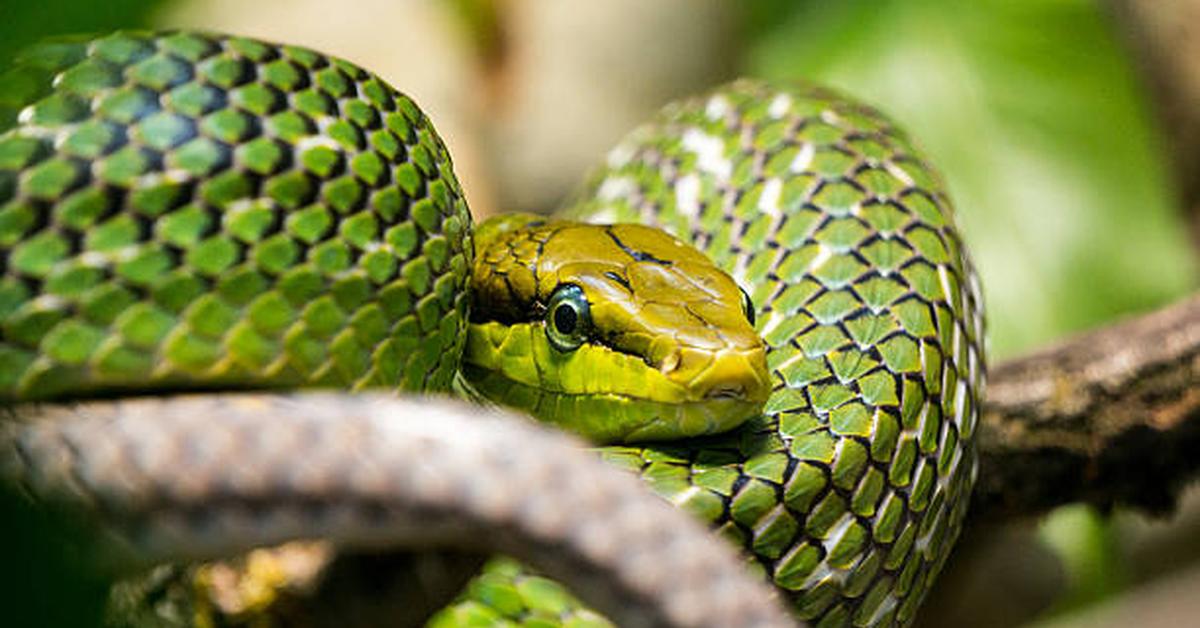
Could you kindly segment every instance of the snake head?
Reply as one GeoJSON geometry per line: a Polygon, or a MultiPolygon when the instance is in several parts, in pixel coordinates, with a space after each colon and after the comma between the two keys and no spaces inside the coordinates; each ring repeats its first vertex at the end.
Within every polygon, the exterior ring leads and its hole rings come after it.
{"type": "Polygon", "coordinates": [[[524,224],[509,218],[497,229],[482,226],[472,280],[473,312],[463,372],[483,395],[604,443],[673,439],[727,431],[760,412],[771,390],[763,343],[753,328],[753,309],[742,288],[701,253],[662,231],[639,225],[594,225],[529,218],[524,224]]]}

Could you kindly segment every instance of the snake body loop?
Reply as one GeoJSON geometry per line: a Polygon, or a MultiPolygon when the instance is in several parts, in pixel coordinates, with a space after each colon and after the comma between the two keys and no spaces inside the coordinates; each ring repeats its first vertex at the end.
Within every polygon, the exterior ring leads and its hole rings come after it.
{"type": "Polygon", "coordinates": [[[159,35],[119,33],[91,40],[48,42],[26,52],[6,76],[6,100],[22,106],[0,109],[0,128],[13,126],[0,141],[0,241],[6,262],[0,282],[0,399],[39,399],[128,391],[315,386],[360,389],[446,390],[451,384],[465,338],[468,275],[472,261],[471,219],[445,148],[430,123],[411,100],[359,67],[301,48],[266,44],[255,40],[181,32],[159,35]]]}
{"type": "Polygon", "coordinates": [[[763,416],[726,435],[654,447],[609,449],[606,457],[641,473],[662,496],[691,511],[742,546],[779,588],[792,593],[798,615],[820,625],[883,625],[908,623],[940,570],[961,527],[976,469],[974,434],[984,382],[982,299],[978,282],[953,223],[953,211],[938,178],[906,136],[877,111],[822,88],[742,80],[670,106],[616,147],[565,214],[603,222],[626,221],[659,226],[694,244],[750,291],[775,386],[763,416]]]}
{"type": "MultiPolygon", "coordinates": [[[[107,402],[76,407],[28,404],[72,398],[300,387],[445,392],[461,369],[487,395],[604,440],[657,442],[603,447],[603,457],[642,476],[654,490],[746,549],[750,565],[789,597],[795,615],[823,626],[908,624],[948,554],[963,519],[975,470],[974,434],[984,377],[982,305],[976,281],[939,180],[906,137],[878,112],[818,87],[740,81],[671,106],[617,147],[561,216],[611,227],[509,219],[483,226],[478,242],[446,149],[414,103],[360,67],[310,51],[233,36],[129,33],[47,43],[26,53],[0,77],[0,396],[18,418],[3,425],[0,478],[33,500],[64,503],[94,520],[143,560],[218,550],[323,533],[352,544],[400,541],[414,511],[475,536],[484,522],[523,504],[534,511],[499,545],[558,575],[571,576],[547,550],[561,542],[567,562],[617,578],[588,597],[608,611],[622,612],[622,597],[660,600],[629,605],[621,621],[721,625],[782,622],[761,586],[688,572],[727,559],[657,555],[631,535],[627,555],[609,527],[557,512],[585,506],[526,501],[552,473],[515,495],[463,470],[474,426],[422,450],[404,440],[427,428],[389,424],[381,408],[415,414],[413,402],[257,393],[107,402]],[[439,508],[410,510],[404,495],[443,498],[439,508]],[[196,464],[172,468],[164,451],[196,464]],[[207,511],[201,497],[226,496],[207,511]],[[691,402],[703,411],[663,410],[691,402]],[[296,443],[292,460],[278,443],[296,443]],[[448,456],[461,465],[440,473],[448,456]]],[[[467,599],[441,616],[442,623],[500,616],[494,599],[467,599]]],[[[514,431],[498,450],[516,456],[523,446],[514,431]]],[[[626,527],[652,526],[621,509],[626,527]]]]}

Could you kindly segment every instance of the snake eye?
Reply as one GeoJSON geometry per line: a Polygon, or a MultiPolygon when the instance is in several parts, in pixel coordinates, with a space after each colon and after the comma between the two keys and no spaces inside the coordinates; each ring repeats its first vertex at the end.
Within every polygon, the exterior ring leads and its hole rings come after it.
{"type": "Polygon", "coordinates": [[[551,344],[557,349],[564,352],[576,350],[584,341],[591,326],[590,309],[589,304],[581,288],[572,284],[566,284],[557,288],[551,296],[546,313],[546,333],[551,344]]]}
{"type": "Polygon", "coordinates": [[[745,316],[752,327],[756,324],[756,318],[754,305],[750,297],[746,291],[742,288],[741,292],[742,298],[742,305],[745,316]]]}

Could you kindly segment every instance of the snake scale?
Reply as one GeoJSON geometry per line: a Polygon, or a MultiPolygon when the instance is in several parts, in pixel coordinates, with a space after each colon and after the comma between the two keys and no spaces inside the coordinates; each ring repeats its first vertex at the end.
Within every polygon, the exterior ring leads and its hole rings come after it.
{"type": "MultiPolygon", "coordinates": [[[[447,151],[414,102],[358,66],[305,49],[213,34],[121,32],[101,37],[51,41],[28,50],[0,78],[0,392],[8,411],[0,444],[0,477],[27,500],[53,504],[97,521],[122,565],[211,556],[290,538],[324,536],[353,545],[395,542],[406,533],[478,542],[490,517],[505,520],[494,547],[534,561],[624,623],[767,625],[783,621],[757,579],[771,580],[797,617],[821,626],[910,623],[959,533],[975,471],[974,431],[985,373],[980,291],[940,182],[907,137],[877,111],[821,87],[742,80],[670,106],[616,147],[559,216],[594,223],[656,225],[705,254],[744,290],[746,311],[765,353],[764,408],[749,418],[710,415],[685,437],[602,446],[601,458],[638,474],[658,494],[744,549],[755,578],[704,579],[730,560],[723,547],[707,550],[701,525],[671,540],[648,531],[675,512],[656,499],[627,501],[605,481],[568,481],[555,461],[573,442],[511,421],[460,422],[446,402],[281,391],[301,387],[440,392],[454,387],[470,326],[493,301],[472,305],[473,225],[447,151]],[[613,515],[621,525],[590,525],[589,509],[613,515]],[[140,399],[47,403],[129,395],[140,399]],[[666,595],[666,609],[638,602],[666,595]]],[[[626,365],[663,372],[689,369],[689,350],[667,350],[651,335],[651,314],[626,315],[575,288],[493,324],[534,326],[560,356],[591,340],[550,336],[550,323],[574,330],[579,308],[558,318],[557,301],[592,305],[588,314],[624,327],[602,335],[609,349],[641,356],[626,365]]],[[[439,615],[440,625],[487,623],[504,611],[496,595],[463,601],[439,615]]],[[[672,263],[611,234],[616,247],[657,274],[672,263]]],[[[710,385],[705,399],[757,397],[757,383],[710,385]]],[[[540,413],[542,406],[504,385],[483,386],[490,397],[540,413]]],[[[622,379],[615,371],[600,369],[579,385],[622,379]]],[[[554,419],[567,424],[583,405],[554,419]]]]}

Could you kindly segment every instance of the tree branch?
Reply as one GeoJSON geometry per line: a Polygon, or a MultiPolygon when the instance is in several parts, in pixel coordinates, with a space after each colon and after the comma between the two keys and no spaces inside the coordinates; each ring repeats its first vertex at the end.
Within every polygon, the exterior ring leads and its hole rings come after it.
{"type": "Polygon", "coordinates": [[[1036,514],[1062,504],[1083,500],[1106,509],[1120,503],[1160,514],[1171,509],[1180,488],[1200,469],[1200,335],[1200,298],[1199,294],[1162,310],[1091,332],[1026,357],[1002,363],[992,373],[979,434],[981,465],[971,516],[987,518],[1036,514]]]}

